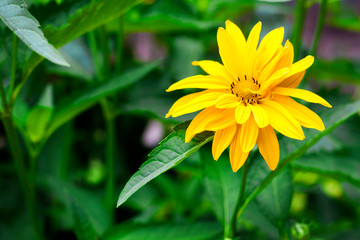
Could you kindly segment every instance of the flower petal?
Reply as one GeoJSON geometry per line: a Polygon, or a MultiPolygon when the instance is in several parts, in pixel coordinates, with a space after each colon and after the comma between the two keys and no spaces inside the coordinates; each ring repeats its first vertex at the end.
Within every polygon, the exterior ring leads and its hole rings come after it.
{"type": "Polygon", "coordinates": [[[247,40],[247,50],[245,59],[247,60],[245,63],[246,69],[245,67],[246,73],[246,75],[251,76],[252,76],[252,68],[256,54],[256,50],[258,46],[261,29],[261,22],[259,21],[251,30],[247,40]]]}
{"type": "Polygon", "coordinates": [[[326,128],[325,127],[320,117],[315,113],[311,110],[305,106],[297,102],[291,98],[287,96],[276,95],[273,99],[275,101],[281,104],[284,108],[288,110],[291,115],[303,126],[309,128],[313,128],[322,131],[326,128]]]}
{"type": "Polygon", "coordinates": [[[251,111],[250,107],[242,105],[238,105],[235,111],[235,119],[237,123],[241,124],[245,123],[248,119],[251,113],[251,111]]]}
{"type": "MultiPolygon", "coordinates": [[[[226,24],[226,30],[229,34],[235,44],[236,48],[237,49],[233,49],[233,51],[236,51],[237,59],[245,59],[246,53],[246,40],[242,32],[239,27],[237,27],[234,23],[229,20],[227,20],[225,24],[226,24]]],[[[236,66],[239,70],[238,69],[237,73],[244,73],[244,64],[240,63],[242,64],[237,64],[236,66]]],[[[240,74],[238,77],[241,76],[240,74]]]]}
{"type": "Polygon", "coordinates": [[[276,130],[282,134],[291,138],[302,140],[305,138],[303,131],[299,122],[283,107],[278,103],[274,101],[270,100],[267,100],[262,102],[261,101],[261,105],[265,111],[267,111],[269,118],[269,122],[272,127],[276,130]]]}
{"type": "Polygon", "coordinates": [[[229,34],[224,28],[218,28],[217,37],[217,39],[219,50],[220,55],[223,63],[226,69],[232,74],[233,78],[233,79],[237,79],[238,76],[241,76],[241,71],[240,73],[242,63],[239,61],[241,60],[240,56],[237,56],[237,52],[236,50],[237,48],[234,41],[229,34]]]}
{"type": "Polygon", "coordinates": [[[256,123],[252,114],[247,121],[242,125],[240,137],[241,144],[241,148],[244,152],[248,152],[252,150],[255,145],[256,141],[258,136],[259,128],[256,123]]]}
{"type": "Polygon", "coordinates": [[[216,131],[214,137],[214,139],[212,145],[212,154],[214,159],[217,160],[226,148],[229,146],[233,139],[236,132],[236,124],[224,129],[216,131]]]}
{"type": "Polygon", "coordinates": [[[185,142],[187,143],[198,133],[205,131],[205,126],[212,120],[217,118],[219,114],[220,114],[225,110],[218,109],[214,107],[209,107],[200,112],[191,122],[186,131],[185,138],[185,142]]]}
{"type": "Polygon", "coordinates": [[[215,61],[207,60],[204,60],[200,61],[195,61],[191,63],[195,66],[199,66],[207,73],[211,75],[218,76],[222,77],[226,79],[229,79],[229,83],[231,83],[233,78],[232,76],[226,69],[223,65],[215,61]]]}
{"type": "Polygon", "coordinates": [[[237,130],[234,137],[233,136],[233,141],[231,142],[229,156],[230,157],[230,161],[233,172],[237,172],[240,168],[245,162],[249,154],[249,152],[243,152],[241,148],[240,133],[241,135],[241,125],[237,125],[237,130]]]}
{"type": "Polygon", "coordinates": [[[267,126],[267,127],[261,129],[260,128],[258,137],[257,142],[258,147],[261,154],[264,158],[268,166],[271,170],[275,170],[278,164],[280,155],[278,139],[274,130],[271,126],[267,126]]]}
{"type": "Polygon", "coordinates": [[[332,108],[332,107],[326,100],[314,93],[303,89],[287,88],[281,87],[277,87],[273,89],[273,91],[274,93],[282,95],[289,96],[302,99],[308,102],[314,103],[318,103],[322,105],[327,107],[332,108]]]}
{"type": "Polygon", "coordinates": [[[206,124],[205,129],[205,130],[212,131],[218,131],[218,130],[226,128],[232,125],[236,124],[235,118],[234,117],[234,113],[235,109],[224,109],[226,110],[221,110],[222,112],[218,114],[216,118],[214,118],[206,124]]]}
{"type": "Polygon", "coordinates": [[[293,46],[289,40],[287,40],[284,46],[282,51],[282,55],[277,64],[279,68],[290,67],[293,62],[294,58],[294,51],[293,46]]]}
{"type": "Polygon", "coordinates": [[[261,69],[274,57],[274,55],[278,50],[282,43],[284,35],[284,29],[285,28],[281,27],[271,31],[267,34],[265,36],[261,41],[261,42],[257,51],[257,59],[256,68],[261,69]]]}
{"type": "Polygon", "coordinates": [[[283,68],[276,71],[276,72],[269,77],[270,78],[264,81],[263,79],[262,81],[260,89],[260,91],[254,91],[256,92],[260,92],[258,93],[262,94],[270,88],[277,85],[279,83],[283,81],[284,77],[288,74],[289,70],[289,68],[283,68]]]}
{"type": "Polygon", "coordinates": [[[301,72],[300,72],[288,77],[285,77],[282,82],[277,85],[277,87],[284,87],[291,88],[295,88],[299,85],[303,78],[305,74],[305,71],[301,72]]]}
{"type": "Polygon", "coordinates": [[[269,123],[269,118],[267,112],[262,108],[260,104],[253,105],[251,104],[249,105],[253,114],[255,121],[257,124],[259,128],[263,128],[267,126],[269,123]]]}
{"type": "Polygon", "coordinates": [[[218,108],[222,109],[229,108],[233,108],[237,107],[240,103],[238,97],[232,94],[224,94],[218,98],[215,105],[218,108]]]}
{"type": "Polygon", "coordinates": [[[186,96],[181,98],[177,101],[174,104],[171,109],[170,108],[168,115],[170,112],[173,117],[175,117],[180,116],[188,113],[195,112],[204,108],[209,107],[215,104],[216,103],[218,98],[224,95],[227,95],[223,92],[215,92],[212,90],[206,90],[199,93],[203,93],[200,96],[198,93],[194,93],[198,95],[195,97],[191,96],[191,97],[186,96]]]}
{"type": "Polygon", "coordinates": [[[196,75],[184,79],[177,82],[171,85],[166,91],[168,92],[180,89],[189,88],[194,88],[213,89],[226,89],[230,88],[230,83],[224,78],[217,76],[209,75],[203,76],[205,75],[196,75]]]}

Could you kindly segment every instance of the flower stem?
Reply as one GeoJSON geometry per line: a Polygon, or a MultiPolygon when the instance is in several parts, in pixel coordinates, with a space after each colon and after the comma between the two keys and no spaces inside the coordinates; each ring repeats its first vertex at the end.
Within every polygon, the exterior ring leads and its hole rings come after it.
{"type": "Polygon", "coordinates": [[[321,0],[319,16],[317,22],[316,30],[315,35],[310,51],[310,55],[315,56],[317,52],[317,49],[320,37],[321,32],[324,24],[325,14],[326,14],[327,0],[321,0]]]}
{"type": "Polygon", "coordinates": [[[14,33],[13,35],[13,39],[12,54],[11,71],[10,80],[10,84],[9,95],[10,97],[12,93],[14,88],[16,75],[16,70],[17,58],[18,40],[17,36],[14,33]]]}
{"type": "Polygon", "coordinates": [[[88,33],[89,39],[89,43],[94,66],[95,72],[96,77],[98,81],[101,81],[103,77],[102,75],[101,68],[101,64],[98,51],[98,47],[96,41],[96,39],[95,30],[93,31],[88,33]]]}
{"type": "Polygon", "coordinates": [[[303,29],[305,14],[305,0],[298,0],[296,1],[295,12],[295,17],[293,34],[293,38],[294,56],[294,60],[297,60],[299,56],[301,47],[301,42],[303,29]]]}
{"type": "Polygon", "coordinates": [[[0,81],[0,93],[3,107],[4,107],[2,118],[8,140],[16,169],[25,198],[25,200],[31,222],[35,233],[36,239],[40,240],[43,239],[41,233],[40,228],[40,224],[38,220],[37,213],[35,205],[35,193],[32,187],[34,183],[28,180],[33,180],[27,178],[24,161],[19,142],[11,115],[11,109],[6,101],[6,97],[2,81],[0,81]]]}
{"type": "Polygon", "coordinates": [[[229,230],[230,235],[230,239],[233,239],[231,238],[235,237],[237,229],[236,228],[237,218],[237,214],[242,204],[243,200],[244,192],[246,184],[247,171],[249,164],[250,160],[251,162],[251,157],[249,157],[249,158],[245,163],[242,169],[242,177],[240,189],[239,194],[236,205],[233,212],[231,220],[230,231],[229,230]]]}

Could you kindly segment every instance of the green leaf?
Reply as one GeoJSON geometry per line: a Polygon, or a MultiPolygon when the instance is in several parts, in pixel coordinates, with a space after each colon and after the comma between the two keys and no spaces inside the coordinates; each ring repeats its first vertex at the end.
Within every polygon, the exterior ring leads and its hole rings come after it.
{"type": "Polygon", "coordinates": [[[240,187],[241,183],[241,171],[234,173],[231,168],[229,159],[224,152],[218,161],[214,161],[211,155],[210,151],[201,151],[202,155],[203,163],[204,167],[203,169],[204,183],[207,195],[218,219],[224,224],[225,229],[230,226],[231,222],[232,214],[239,196],[240,187]]]}
{"type": "Polygon", "coordinates": [[[5,24],[30,48],[38,54],[52,62],[61,65],[66,66],[70,66],[61,55],[48,41],[45,37],[43,33],[39,28],[40,24],[27,10],[27,6],[23,0],[2,0],[0,3],[0,17],[5,24]]]}
{"type": "Polygon", "coordinates": [[[26,133],[32,142],[38,142],[42,139],[51,120],[53,115],[53,89],[52,85],[48,85],[43,92],[37,104],[34,108],[31,109],[26,118],[25,127],[26,133]]]}
{"type": "Polygon", "coordinates": [[[345,149],[344,151],[330,152],[323,151],[309,154],[305,155],[300,159],[298,159],[291,164],[297,169],[318,173],[334,177],[338,180],[347,181],[352,183],[355,185],[360,186],[360,164],[359,160],[360,156],[358,149],[345,149]],[[321,161],[318,160],[321,159],[321,161]],[[341,161],[338,160],[341,159],[341,161]]]}
{"type": "MultiPolygon", "coordinates": [[[[143,1],[144,0],[97,0],[92,2],[76,12],[71,16],[66,24],[62,26],[54,28],[50,25],[44,29],[44,34],[53,45],[58,48],[78,37],[106,23],[111,20],[120,16],[129,10],[130,8],[143,1]]],[[[33,54],[27,62],[24,68],[23,78],[26,78],[32,71],[43,59],[39,56],[33,54]]]]}
{"type": "Polygon", "coordinates": [[[127,87],[128,87],[141,79],[158,66],[158,62],[154,62],[137,68],[121,75],[113,78],[108,81],[96,86],[91,87],[82,91],[78,94],[69,98],[65,99],[55,106],[55,113],[52,121],[47,132],[48,137],[59,127],[68,121],[72,119],[82,112],[94,105],[101,98],[109,95],[127,87]]]}
{"type": "Polygon", "coordinates": [[[151,180],[175,166],[181,162],[199,149],[199,148],[212,139],[212,134],[208,132],[203,133],[194,137],[193,140],[188,143],[184,143],[185,131],[187,124],[183,123],[174,128],[175,132],[172,133],[160,143],[161,144],[150,153],[148,159],[130,179],[126,184],[124,188],[121,192],[118,200],[117,207],[124,203],[127,199],[139,189],[151,180]]]}
{"type": "Polygon", "coordinates": [[[256,199],[256,203],[263,214],[275,225],[281,228],[283,226],[283,222],[287,217],[289,213],[293,192],[292,176],[292,172],[290,168],[286,167],[279,175],[272,179],[271,183],[258,195],[256,199]]]}
{"type": "Polygon", "coordinates": [[[90,193],[71,184],[65,182],[53,177],[46,177],[42,178],[40,182],[48,188],[47,190],[54,194],[61,203],[71,212],[74,219],[75,225],[75,232],[79,240],[80,239],[98,239],[106,230],[109,226],[110,223],[108,214],[100,198],[97,198],[96,195],[90,193]]]}
{"type": "Polygon", "coordinates": [[[123,224],[113,229],[106,234],[103,239],[106,240],[157,240],[161,239],[172,240],[196,240],[219,239],[221,232],[221,227],[218,223],[214,222],[206,222],[199,221],[195,222],[173,223],[151,224],[141,224],[137,223],[123,224]]]}
{"type": "Polygon", "coordinates": [[[303,129],[306,137],[303,141],[288,139],[290,138],[283,137],[279,144],[280,144],[281,153],[280,155],[281,159],[279,164],[275,171],[270,171],[262,157],[255,158],[249,167],[247,176],[248,182],[245,189],[245,195],[246,197],[244,205],[240,209],[240,214],[243,212],[249,202],[251,201],[269,184],[273,178],[279,174],[289,162],[302,156],[306,151],[323,137],[332,132],[337,127],[360,110],[360,101],[356,101],[356,102],[340,105],[332,109],[328,109],[322,114],[320,114],[321,119],[323,119],[326,129],[322,132],[310,129],[303,129]]]}
{"type": "Polygon", "coordinates": [[[42,138],[49,123],[52,117],[53,111],[53,109],[47,107],[41,106],[36,106],[32,109],[31,109],[27,117],[26,122],[26,132],[28,136],[32,142],[39,142],[42,138]]]}

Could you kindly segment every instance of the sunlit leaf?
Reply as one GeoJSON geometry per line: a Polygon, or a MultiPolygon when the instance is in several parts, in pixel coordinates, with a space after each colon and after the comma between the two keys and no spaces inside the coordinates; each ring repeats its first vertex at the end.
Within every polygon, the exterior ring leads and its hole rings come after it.
{"type": "Polygon", "coordinates": [[[5,24],[30,48],[38,54],[52,62],[61,65],[66,66],[70,66],[64,59],[61,55],[48,41],[39,27],[40,25],[38,21],[28,12],[25,2],[22,0],[2,0],[0,3],[0,17],[5,24]]]}
{"type": "Polygon", "coordinates": [[[189,143],[184,143],[185,131],[187,124],[181,124],[174,130],[176,131],[172,133],[160,143],[160,145],[151,152],[148,159],[130,179],[126,184],[124,188],[121,192],[118,200],[117,207],[124,203],[127,199],[139,189],[154,178],[170,169],[180,163],[185,159],[198,150],[199,148],[212,139],[212,134],[207,132],[204,133],[197,136],[189,143]]]}

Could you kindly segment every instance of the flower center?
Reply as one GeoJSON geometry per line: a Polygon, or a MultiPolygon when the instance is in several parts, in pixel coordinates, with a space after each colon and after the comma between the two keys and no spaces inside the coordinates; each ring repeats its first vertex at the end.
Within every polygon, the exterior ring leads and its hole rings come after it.
{"type": "Polygon", "coordinates": [[[245,75],[243,79],[238,78],[238,80],[234,82],[232,82],[231,87],[231,93],[237,96],[245,105],[249,103],[251,104],[253,103],[257,103],[258,99],[259,99],[260,95],[252,93],[251,91],[255,91],[259,89],[260,87],[260,83],[259,85],[258,81],[253,78],[250,79],[250,78],[245,75]]]}

